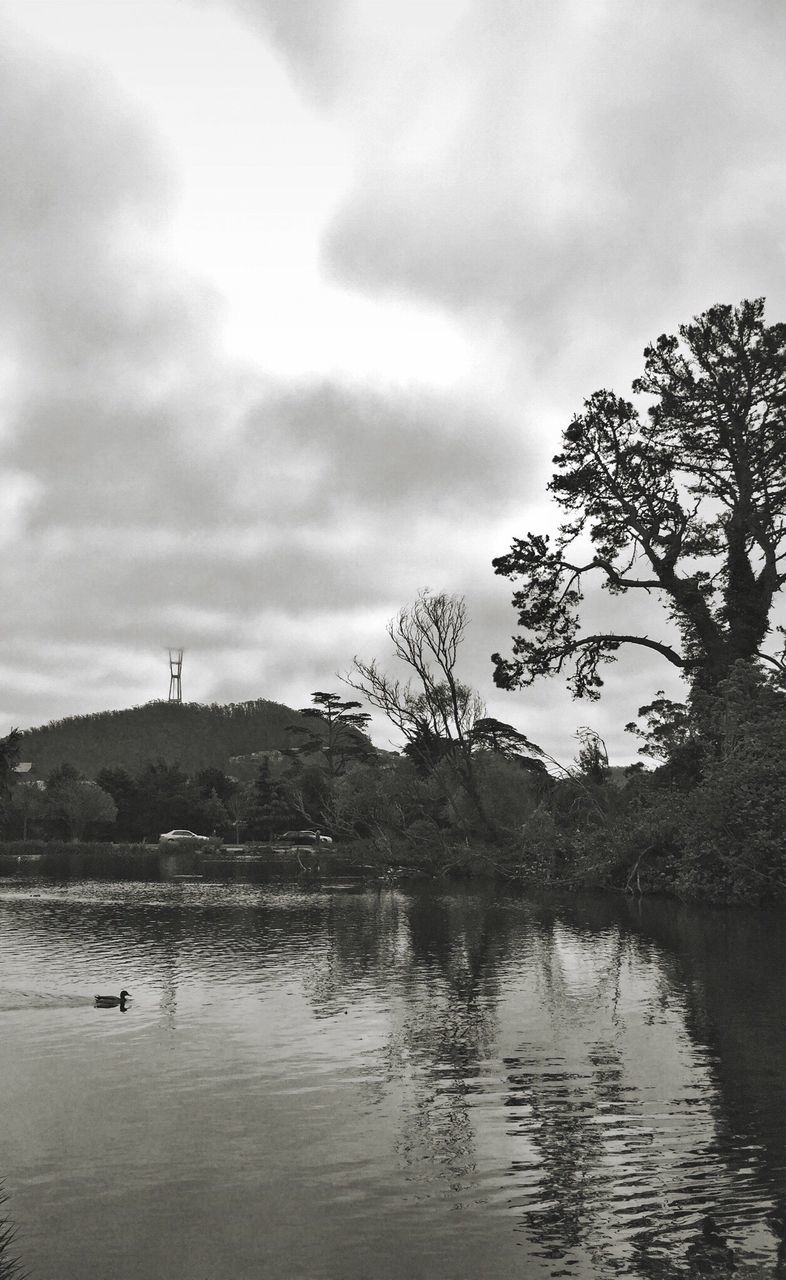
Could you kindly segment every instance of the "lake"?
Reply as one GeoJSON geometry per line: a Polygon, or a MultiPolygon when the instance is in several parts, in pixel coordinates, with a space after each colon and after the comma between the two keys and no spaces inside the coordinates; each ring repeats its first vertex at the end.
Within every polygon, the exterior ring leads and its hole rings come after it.
{"type": "Polygon", "coordinates": [[[321,889],[271,882],[49,880],[30,874],[0,878],[0,1173],[17,1233],[15,1248],[34,1280],[260,1280],[385,1280],[389,1278],[508,1280],[512,1277],[684,1276],[697,1273],[705,1250],[732,1247],[741,1274],[786,1275],[786,976],[783,913],[695,910],[669,903],[598,897],[531,900],[493,888],[321,889]],[[133,997],[125,1010],[94,1008],[93,995],[126,987],[133,997]],[[706,1214],[717,1226],[699,1243],[706,1214]]]}

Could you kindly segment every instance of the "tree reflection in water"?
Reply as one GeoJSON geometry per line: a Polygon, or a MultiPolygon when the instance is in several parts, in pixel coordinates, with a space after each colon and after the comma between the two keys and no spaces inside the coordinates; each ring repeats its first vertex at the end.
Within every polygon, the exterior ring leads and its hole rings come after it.
{"type": "Polygon", "coordinates": [[[316,962],[304,985],[318,1018],[338,1014],[359,997],[359,986],[383,1003],[386,1031],[377,1056],[378,1068],[365,1093],[371,1100],[382,1103],[394,1093],[398,1103],[399,1129],[396,1145],[399,1161],[417,1196],[444,1195],[458,1208],[472,1198],[476,1132],[471,1113],[471,1098],[481,1090],[478,1079],[492,1052],[496,1031],[495,1007],[498,991],[498,973],[510,949],[511,918],[495,904],[495,894],[465,895],[426,893],[407,900],[396,892],[382,891],[364,913],[345,899],[337,898],[332,905],[327,928],[329,951],[316,962]]]}
{"type": "Polygon", "coordinates": [[[713,1102],[718,1157],[725,1159],[747,1190],[734,1204],[732,1218],[741,1228],[754,1226],[765,1203],[769,1205],[765,1221],[776,1242],[773,1276],[786,1276],[786,1026],[782,1013],[786,1004],[786,946],[782,911],[691,910],[676,904],[643,903],[628,907],[635,929],[657,941],[670,988],[684,1001],[686,1029],[694,1042],[707,1046],[709,1069],[714,1087],[713,1102]]]}
{"type": "Polygon", "coordinates": [[[407,895],[385,891],[360,900],[335,896],[318,922],[316,955],[303,986],[317,1018],[335,1017],[360,1001],[376,1003],[384,1034],[364,1096],[398,1107],[397,1155],[415,1198],[442,1197],[458,1208],[486,1202],[495,1176],[505,1191],[501,1211],[511,1216],[541,1258],[570,1275],[590,1260],[599,1273],[669,1278],[699,1273],[687,1254],[701,1239],[702,1218],[712,1213],[733,1244],[748,1241],[748,1258],[784,1268],[772,1258],[782,1241],[786,1176],[786,1113],[779,1084],[786,1038],[780,1012],[786,1002],[783,974],[767,983],[766,930],[754,951],[737,927],[720,943],[716,915],[701,934],[701,914],[648,904],[639,918],[624,903],[591,901],[541,908],[482,893],[436,892],[407,895]],[[495,1105],[503,1110],[508,1166],[483,1167],[500,1134],[493,1119],[495,1105]],[[774,1050],[762,1069],[761,1046],[774,1050]]]}
{"type": "Polygon", "coordinates": [[[253,1081],[271,1032],[260,1034],[253,1018],[268,997],[286,1025],[275,1045],[283,1063],[294,1043],[303,1077],[316,1092],[329,1079],[338,1146],[351,1127],[351,1158],[381,1184],[380,1202],[396,1207],[405,1220],[414,1207],[433,1211],[465,1209],[457,1224],[492,1216],[496,1232],[516,1235],[536,1274],[587,1276],[629,1275],[667,1280],[701,1274],[714,1242],[701,1225],[708,1214],[717,1222],[717,1264],[734,1248],[738,1275],[782,1274],[786,1207],[786,1092],[784,1087],[786,972],[780,947],[782,917],[689,911],[665,904],[593,899],[536,904],[490,890],[382,891],[351,895],[204,886],[164,889],[154,902],[151,888],[100,900],[32,899],[6,915],[7,955],[33,953],[52,971],[70,949],[143,957],[146,980],[156,994],[160,1030],[174,1043],[193,1000],[182,984],[196,985],[234,1042],[239,1074],[253,1081]],[[352,1081],[352,1100],[341,1102],[341,1071],[352,1081]]]}
{"type": "Polygon", "coordinates": [[[24,1268],[20,1257],[17,1251],[17,1228],[13,1220],[6,1212],[6,1207],[9,1201],[9,1197],[5,1190],[2,1182],[0,1182],[0,1280],[26,1280],[29,1274],[24,1268]]]}
{"type": "Polygon", "coordinates": [[[687,984],[669,951],[628,918],[625,904],[562,904],[557,910],[510,904],[490,894],[422,893],[409,897],[383,891],[369,908],[338,900],[330,908],[327,948],[306,985],[317,1016],[334,1016],[364,994],[378,998],[387,1029],[367,1096],[396,1103],[399,1120],[397,1154],[416,1197],[442,1195],[458,1208],[487,1201],[492,1172],[483,1164],[500,1135],[491,1118],[495,1102],[503,1108],[509,1163],[497,1173],[505,1192],[502,1206],[543,1260],[577,1273],[588,1258],[600,1273],[668,1277],[689,1275],[688,1248],[700,1238],[702,1216],[715,1213],[724,1232],[757,1237],[759,1258],[773,1255],[764,1220],[774,1229],[778,1198],[771,1181],[765,1186],[725,1136],[724,1094],[719,1092],[716,1050],[697,1011],[707,999],[700,984],[687,984]],[[527,1030],[518,1047],[503,1053],[518,1024],[527,1030]]]}

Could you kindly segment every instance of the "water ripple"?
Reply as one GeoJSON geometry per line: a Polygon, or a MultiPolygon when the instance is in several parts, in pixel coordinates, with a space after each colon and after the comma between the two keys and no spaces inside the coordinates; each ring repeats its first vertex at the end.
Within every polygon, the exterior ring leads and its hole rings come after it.
{"type": "Polygon", "coordinates": [[[86,1240],[96,1273],[128,1280],[141,1274],[194,1275],[345,1277],[419,1275],[507,1280],[511,1276],[688,1276],[688,1255],[710,1213],[743,1267],[774,1265],[786,1202],[786,1109],[781,1085],[783,992],[765,953],[734,1000],[740,956],[756,955],[756,929],[744,937],[667,911],[630,923],[626,904],[536,904],[485,893],[335,893],[244,883],[26,882],[0,884],[0,1062],[8,1122],[3,1148],[6,1174],[37,1274],[83,1278],[86,1240]],[[127,1011],[94,1009],[93,993],[126,987],[133,995],[127,1011]],[[111,1227],[117,1212],[136,1244],[129,1252],[111,1227]]]}

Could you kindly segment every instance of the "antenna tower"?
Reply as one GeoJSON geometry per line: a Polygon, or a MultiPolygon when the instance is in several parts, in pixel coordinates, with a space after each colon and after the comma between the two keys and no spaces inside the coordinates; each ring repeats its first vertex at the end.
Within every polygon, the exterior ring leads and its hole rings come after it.
{"type": "Polygon", "coordinates": [[[170,679],[169,694],[168,701],[180,704],[182,701],[182,695],[181,676],[183,660],[183,649],[173,649],[169,648],[170,679]]]}

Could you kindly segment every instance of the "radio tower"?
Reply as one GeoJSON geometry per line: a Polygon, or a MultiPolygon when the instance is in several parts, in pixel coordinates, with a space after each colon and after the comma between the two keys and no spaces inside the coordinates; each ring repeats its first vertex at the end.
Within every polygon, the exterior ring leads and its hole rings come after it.
{"type": "Polygon", "coordinates": [[[182,695],[181,676],[183,660],[183,649],[173,649],[169,648],[170,684],[168,701],[180,704],[182,701],[182,695]]]}

